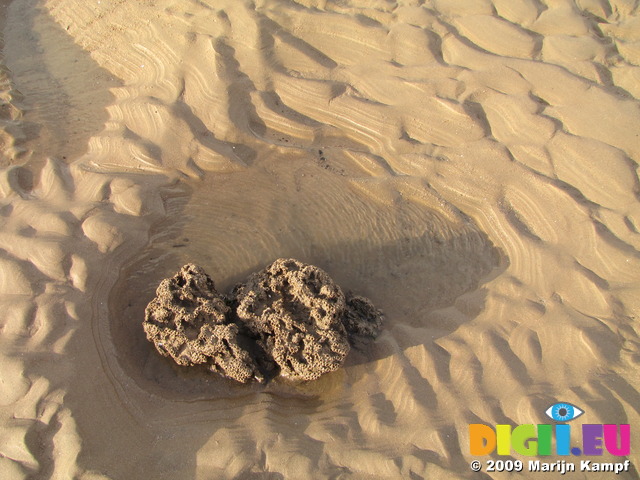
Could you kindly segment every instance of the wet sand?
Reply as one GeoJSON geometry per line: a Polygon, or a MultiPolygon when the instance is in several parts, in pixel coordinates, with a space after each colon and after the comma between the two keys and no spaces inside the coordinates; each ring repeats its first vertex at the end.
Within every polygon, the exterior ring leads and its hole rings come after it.
{"type": "MultiPolygon", "coordinates": [[[[15,0],[0,2],[2,36],[0,134],[0,306],[0,470],[4,478],[157,479],[266,478],[507,478],[508,473],[471,473],[468,424],[554,423],[543,413],[554,401],[568,401],[585,411],[578,423],[631,424],[631,469],[616,478],[637,478],[640,402],[638,317],[640,292],[640,135],[640,10],[631,2],[619,0],[368,1],[143,1],[15,0]],[[386,314],[383,332],[367,349],[350,352],[344,367],[313,382],[242,386],[203,371],[189,371],[158,355],[141,328],[145,309],[160,282],[191,261],[204,267],[222,292],[281,256],[320,266],[342,287],[368,297],[386,314]]],[[[567,478],[597,478],[578,471],[567,478]]],[[[623,461],[605,454],[601,461],[623,461]]]]}

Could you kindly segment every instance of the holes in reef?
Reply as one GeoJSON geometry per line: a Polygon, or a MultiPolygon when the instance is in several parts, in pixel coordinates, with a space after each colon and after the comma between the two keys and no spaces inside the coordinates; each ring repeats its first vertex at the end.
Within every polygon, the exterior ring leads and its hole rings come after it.
{"type": "MultiPolygon", "coordinates": [[[[168,219],[153,232],[151,244],[123,270],[110,298],[110,329],[118,359],[125,373],[143,387],[177,399],[246,395],[247,387],[223,380],[205,369],[177,367],[171,360],[159,356],[145,336],[141,325],[147,303],[154,297],[156,287],[162,279],[172,275],[185,263],[192,262],[201,265],[213,279],[219,292],[228,292],[235,284],[279,257],[291,257],[322,267],[342,288],[369,297],[386,315],[385,331],[398,324],[430,329],[427,317],[433,310],[451,305],[463,293],[476,289],[481,278],[498,265],[498,253],[486,236],[467,219],[444,210],[440,211],[396,194],[393,201],[384,202],[355,188],[347,177],[336,175],[312,164],[296,159],[274,161],[236,173],[214,174],[195,185],[191,195],[170,202],[168,219]]],[[[397,177],[380,181],[380,189],[389,189],[397,177]]],[[[374,346],[365,361],[377,360],[374,346]]],[[[317,381],[330,383],[333,372],[317,381]]],[[[439,324],[437,335],[447,334],[439,324]]]]}

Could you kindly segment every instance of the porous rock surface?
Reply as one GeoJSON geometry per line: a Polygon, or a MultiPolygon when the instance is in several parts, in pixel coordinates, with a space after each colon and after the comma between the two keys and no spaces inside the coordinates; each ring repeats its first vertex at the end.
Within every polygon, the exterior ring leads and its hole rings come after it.
{"type": "Polygon", "coordinates": [[[322,269],[291,259],[279,259],[263,270],[250,276],[247,282],[235,288],[236,315],[258,339],[258,343],[266,353],[279,366],[281,375],[294,380],[313,380],[325,373],[339,369],[351,348],[341,318],[346,306],[343,292],[322,269]]]}
{"type": "Polygon", "coordinates": [[[211,370],[243,383],[260,376],[254,360],[245,349],[240,346],[238,335],[239,330],[237,325],[229,321],[228,316],[229,307],[225,303],[224,299],[215,289],[214,283],[201,267],[188,263],[173,277],[162,281],[156,291],[156,296],[147,306],[143,325],[147,338],[153,343],[160,354],[173,358],[179,365],[186,366],[204,364],[211,370]]]}
{"type": "Polygon", "coordinates": [[[180,365],[206,364],[211,370],[243,383],[255,379],[260,381],[280,375],[292,380],[314,380],[326,373],[341,367],[354,341],[377,336],[382,323],[382,313],[366,298],[343,293],[340,287],[320,268],[291,259],[278,259],[264,269],[251,275],[245,283],[237,285],[228,297],[224,297],[215,290],[214,283],[200,267],[188,263],[174,277],[162,281],[145,313],[144,328],[148,338],[162,355],[170,356],[180,365]]]}
{"type": "Polygon", "coordinates": [[[359,337],[364,337],[375,338],[378,334],[381,328],[383,320],[383,315],[381,311],[375,308],[372,302],[367,298],[362,296],[353,295],[349,291],[346,296],[346,307],[342,318],[343,324],[351,339],[354,340],[359,337]]]}

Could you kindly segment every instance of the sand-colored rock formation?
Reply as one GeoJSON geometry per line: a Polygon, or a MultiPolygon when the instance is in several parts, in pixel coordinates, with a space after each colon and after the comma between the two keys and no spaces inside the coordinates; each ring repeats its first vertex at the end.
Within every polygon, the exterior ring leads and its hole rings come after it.
{"type": "Polygon", "coordinates": [[[279,367],[281,375],[294,380],[315,380],[323,374],[338,369],[343,363],[350,349],[342,319],[345,309],[345,297],[339,286],[334,283],[327,273],[317,267],[291,259],[278,259],[262,271],[252,275],[244,285],[238,286],[235,290],[238,317],[258,339],[258,344],[279,367]]]}
{"type": "Polygon", "coordinates": [[[250,276],[246,283],[237,285],[228,299],[218,293],[211,279],[202,268],[188,263],[174,276],[161,282],[156,292],[156,296],[147,306],[143,326],[149,341],[153,342],[159,353],[170,357],[182,366],[205,364],[213,371],[243,383],[256,379],[260,381],[278,375],[294,380],[314,380],[341,367],[350,349],[350,341],[360,336],[375,337],[382,323],[382,315],[367,298],[356,296],[347,299],[339,286],[320,268],[292,259],[278,259],[264,269],[250,276]]]}
{"type": "Polygon", "coordinates": [[[188,366],[206,364],[208,368],[243,383],[248,381],[258,375],[256,365],[246,350],[238,344],[238,326],[228,321],[227,313],[229,309],[222,296],[217,293],[214,283],[201,267],[188,263],[173,277],[160,282],[156,296],[146,309],[144,327],[147,337],[161,354],[173,358],[179,365],[188,366]]]}
{"type": "Polygon", "coordinates": [[[351,294],[351,292],[347,292],[345,310],[342,320],[344,326],[352,342],[359,337],[375,338],[378,334],[382,325],[383,318],[381,313],[373,304],[370,300],[365,297],[351,294]]]}

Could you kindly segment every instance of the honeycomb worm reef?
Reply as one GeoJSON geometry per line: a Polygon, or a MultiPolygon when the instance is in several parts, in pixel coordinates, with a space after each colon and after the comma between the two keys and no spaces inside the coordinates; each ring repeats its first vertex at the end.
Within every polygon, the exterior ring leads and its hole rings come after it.
{"type": "Polygon", "coordinates": [[[264,382],[279,375],[292,380],[315,380],[325,373],[334,371],[341,367],[352,345],[357,341],[377,336],[382,323],[382,315],[367,298],[343,293],[342,289],[320,268],[291,259],[278,259],[261,271],[251,275],[245,283],[237,285],[229,295],[222,295],[216,291],[214,283],[201,267],[188,263],[174,276],[161,282],[156,292],[156,296],[147,306],[143,325],[147,336],[160,354],[170,357],[181,366],[204,365],[214,372],[243,383],[255,380],[264,382]]]}

